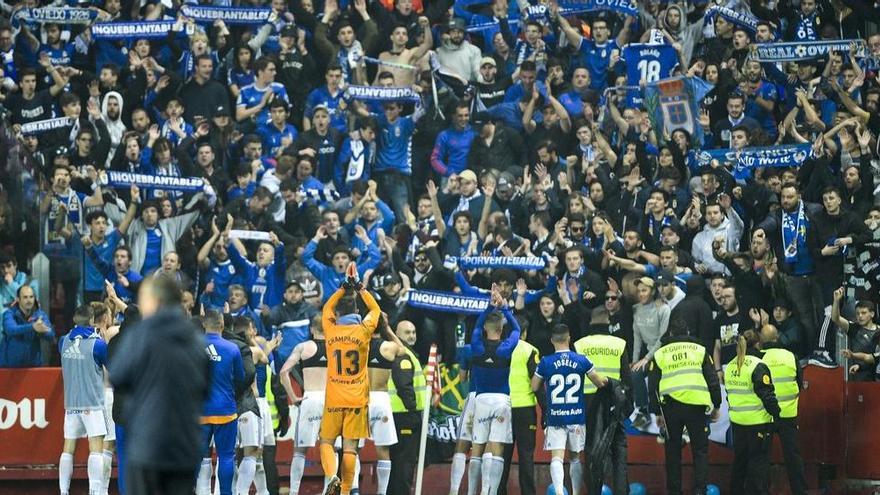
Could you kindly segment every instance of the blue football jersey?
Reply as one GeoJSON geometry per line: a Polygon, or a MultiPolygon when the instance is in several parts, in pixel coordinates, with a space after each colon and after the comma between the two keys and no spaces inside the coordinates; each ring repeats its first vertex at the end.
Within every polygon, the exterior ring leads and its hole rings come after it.
{"type": "MultiPolygon", "coordinates": [[[[632,86],[639,86],[641,81],[650,83],[670,77],[675,69],[679,64],[677,53],[673,46],[668,44],[630,44],[624,47],[622,57],[626,61],[627,73],[627,85],[632,86]]],[[[641,95],[639,91],[629,91],[628,101],[630,105],[637,105],[641,103],[641,95]]]]}
{"type": "Polygon", "coordinates": [[[541,359],[535,374],[545,381],[547,410],[549,414],[545,415],[548,426],[562,426],[576,424],[584,424],[585,417],[584,381],[588,372],[593,370],[593,364],[588,358],[574,351],[558,351],[541,359]]]}

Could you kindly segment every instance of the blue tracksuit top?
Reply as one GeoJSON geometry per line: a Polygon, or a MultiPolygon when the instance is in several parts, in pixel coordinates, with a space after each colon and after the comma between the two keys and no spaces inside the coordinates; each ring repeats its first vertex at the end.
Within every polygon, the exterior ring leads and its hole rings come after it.
{"type": "Polygon", "coordinates": [[[237,414],[237,408],[235,394],[235,384],[244,380],[245,376],[241,354],[237,345],[224,339],[219,335],[212,333],[205,333],[205,347],[210,363],[211,376],[208,396],[203,406],[202,416],[207,417],[233,416],[237,414]]]}
{"type": "Polygon", "coordinates": [[[482,393],[494,393],[509,394],[509,362],[520,336],[520,328],[510,308],[506,307],[501,310],[512,329],[508,337],[500,342],[483,342],[483,324],[489,313],[496,311],[495,307],[490,306],[479,316],[472,335],[471,348],[472,353],[471,362],[471,382],[472,390],[478,395],[482,393]]]}
{"type": "Polygon", "coordinates": [[[261,267],[242,256],[231,242],[227,248],[230,259],[242,278],[245,286],[249,293],[249,306],[255,310],[259,310],[262,305],[273,307],[281,303],[285,285],[286,260],[284,254],[284,246],[281,242],[275,249],[275,256],[274,261],[265,267],[261,267]]]}
{"type": "MultiPolygon", "coordinates": [[[[336,271],[333,267],[324,264],[314,258],[317,248],[317,244],[314,240],[310,240],[306,246],[302,256],[303,263],[322,284],[322,303],[327,301],[332,294],[340,287],[345,280],[346,276],[344,272],[340,273],[336,271]]],[[[381,261],[381,254],[375,244],[371,242],[366,248],[366,252],[361,257],[358,263],[358,274],[362,279],[367,270],[375,269],[381,261]]]]}

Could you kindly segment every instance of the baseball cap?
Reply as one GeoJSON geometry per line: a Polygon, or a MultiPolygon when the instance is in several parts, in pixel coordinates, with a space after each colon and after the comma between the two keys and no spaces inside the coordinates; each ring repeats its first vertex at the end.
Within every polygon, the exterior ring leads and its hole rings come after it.
{"type": "Polygon", "coordinates": [[[670,222],[672,223],[664,224],[661,228],[661,232],[666,229],[672,230],[675,233],[680,236],[681,236],[681,230],[677,222],[670,222]]]}
{"type": "Polygon", "coordinates": [[[675,283],[674,276],[669,272],[665,270],[661,270],[656,277],[656,284],[661,285],[671,284],[675,283]]]}
{"type": "Polygon", "coordinates": [[[224,105],[218,105],[220,106],[216,107],[213,115],[215,117],[223,117],[221,116],[229,117],[230,115],[228,108],[224,105]]]}
{"type": "Polygon", "coordinates": [[[467,30],[466,29],[466,25],[464,20],[460,18],[453,18],[447,23],[445,27],[446,31],[450,31],[456,29],[463,31],[467,30]]]}
{"type": "Polygon", "coordinates": [[[648,277],[642,277],[637,280],[636,281],[636,285],[646,285],[647,287],[654,288],[655,286],[655,282],[652,278],[648,277]]]}
{"type": "Polygon", "coordinates": [[[500,192],[506,192],[513,188],[514,183],[514,179],[512,175],[504,171],[499,177],[497,182],[496,189],[500,192]]]}
{"type": "Polygon", "coordinates": [[[487,64],[497,67],[497,63],[493,57],[485,56],[487,57],[483,57],[480,61],[480,67],[487,64]]]}
{"type": "Polygon", "coordinates": [[[463,171],[459,174],[458,175],[459,179],[464,180],[475,182],[477,181],[477,177],[475,173],[471,170],[468,169],[463,171]]]}
{"type": "Polygon", "coordinates": [[[281,37],[291,37],[296,38],[298,35],[298,31],[296,25],[292,24],[287,24],[281,29],[280,34],[281,37]]]}

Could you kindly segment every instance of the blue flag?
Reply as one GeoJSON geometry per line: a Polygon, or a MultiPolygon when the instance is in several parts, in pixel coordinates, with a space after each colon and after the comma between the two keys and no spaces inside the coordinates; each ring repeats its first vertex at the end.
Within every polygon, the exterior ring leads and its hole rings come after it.
{"type": "Polygon", "coordinates": [[[700,102],[713,87],[710,83],[696,77],[679,76],[650,83],[645,87],[644,96],[644,104],[649,114],[653,127],[658,130],[658,136],[666,133],[670,134],[677,129],[683,129],[689,132],[694,146],[702,145],[703,138],[703,132],[698,120],[699,116],[700,102]]]}

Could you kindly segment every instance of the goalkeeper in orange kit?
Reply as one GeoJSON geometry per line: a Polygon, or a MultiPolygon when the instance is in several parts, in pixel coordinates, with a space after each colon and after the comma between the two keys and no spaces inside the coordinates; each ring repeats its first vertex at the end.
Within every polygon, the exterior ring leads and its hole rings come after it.
{"type": "Polygon", "coordinates": [[[322,313],[322,322],[326,340],[327,363],[327,378],[325,404],[320,429],[320,453],[322,466],[326,477],[330,478],[324,495],[349,495],[353,482],[359,439],[369,438],[369,383],[367,368],[371,336],[377,327],[381,312],[378,303],[357,279],[356,265],[352,261],[346,271],[347,279],[325,304],[322,313]],[[337,476],[336,453],[333,447],[336,438],[342,435],[343,459],[341,487],[337,476]],[[358,295],[363,300],[369,311],[363,320],[358,313],[357,304],[358,295]]]}

